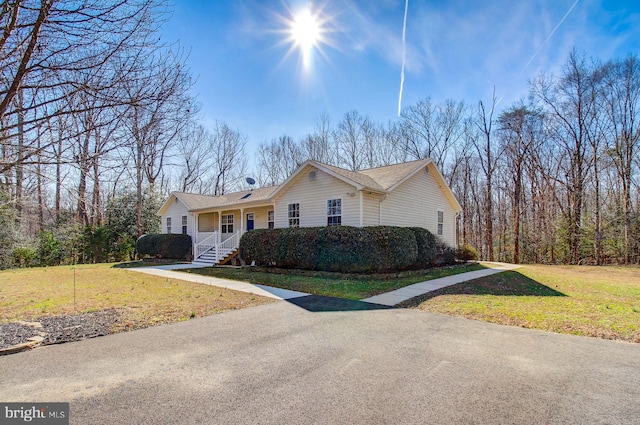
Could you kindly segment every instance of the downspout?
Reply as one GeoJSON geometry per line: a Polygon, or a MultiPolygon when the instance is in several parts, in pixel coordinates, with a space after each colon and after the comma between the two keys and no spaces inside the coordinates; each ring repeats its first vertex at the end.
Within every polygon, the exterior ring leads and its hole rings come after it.
{"type": "Polygon", "coordinates": [[[460,246],[459,235],[460,231],[461,219],[461,212],[456,212],[455,217],[455,243],[457,248],[461,247],[460,246]]]}
{"type": "Polygon", "coordinates": [[[363,193],[362,189],[359,193],[360,213],[360,221],[359,225],[361,228],[364,227],[364,222],[363,199],[363,193]]]}

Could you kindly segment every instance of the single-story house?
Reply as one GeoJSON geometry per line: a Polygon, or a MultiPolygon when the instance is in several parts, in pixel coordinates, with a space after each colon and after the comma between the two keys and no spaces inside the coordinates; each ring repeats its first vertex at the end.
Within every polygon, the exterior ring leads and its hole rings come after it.
{"type": "Polygon", "coordinates": [[[431,159],[424,159],[358,171],[351,171],[311,160],[306,161],[280,185],[253,189],[216,196],[174,192],[159,210],[163,233],[182,233],[192,236],[195,261],[214,265],[238,250],[241,234],[254,229],[325,226],[383,226],[424,227],[452,247],[456,246],[456,219],[462,208],[431,159]]]}

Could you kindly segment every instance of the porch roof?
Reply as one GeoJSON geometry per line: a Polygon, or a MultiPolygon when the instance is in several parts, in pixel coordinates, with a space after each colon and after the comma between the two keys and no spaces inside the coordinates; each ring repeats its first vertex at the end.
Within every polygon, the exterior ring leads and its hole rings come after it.
{"type": "Polygon", "coordinates": [[[270,202],[270,196],[276,187],[272,187],[256,188],[256,189],[230,193],[218,196],[192,194],[181,192],[174,192],[171,194],[185,204],[190,211],[197,211],[234,206],[238,206],[246,204],[251,204],[259,202],[270,202]]]}

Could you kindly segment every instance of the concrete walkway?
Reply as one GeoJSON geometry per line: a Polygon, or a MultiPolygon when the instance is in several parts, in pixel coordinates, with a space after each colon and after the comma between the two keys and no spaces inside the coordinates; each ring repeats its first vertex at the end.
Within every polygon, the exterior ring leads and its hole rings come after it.
{"type": "MultiPolygon", "coordinates": [[[[178,270],[203,267],[196,264],[176,264],[172,265],[132,268],[128,270],[159,276],[200,283],[259,295],[282,300],[286,300],[311,295],[307,293],[238,281],[181,272],[178,270]]],[[[514,269],[522,266],[511,264],[482,262],[489,268],[422,282],[361,300],[364,302],[388,306],[393,306],[412,298],[444,287],[514,269]]]]}
{"type": "Polygon", "coordinates": [[[179,265],[131,268],[126,270],[128,270],[158,276],[205,284],[224,288],[258,295],[277,299],[284,300],[310,295],[306,293],[244,282],[207,276],[177,271],[180,269],[197,268],[202,266],[193,266],[189,264],[181,264],[179,265]]]}
{"type": "Polygon", "coordinates": [[[426,281],[407,286],[399,289],[378,295],[361,300],[361,301],[389,306],[393,306],[412,298],[448,286],[484,277],[505,271],[515,269],[521,267],[520,265],[501,263],[488,263],[482,262],[490,268],[482,270],[478,270],[445,277],[426,281]]]}

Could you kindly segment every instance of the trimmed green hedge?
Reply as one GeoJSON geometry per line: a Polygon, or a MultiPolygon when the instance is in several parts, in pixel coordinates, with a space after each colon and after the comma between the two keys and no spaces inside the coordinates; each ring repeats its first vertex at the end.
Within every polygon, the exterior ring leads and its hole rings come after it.
{"type": "Polygon", "coordinates": [[[140,237],[136,242],[136,250],[140,256],[151,256],[157,258],[186,260],[190,257],[192,246],[192,241],[191,236],[182,234],[148,234],[140,237]]]}
{"type": "Polygon", "coordinates": [[[416,260],[413,268],[418,269],[432,267],[437,256],[437,250],[438,242],[435,236],[426,229],[418,227],[410,227],[409,230],[413,232],[416,240],[418,252],[416,260]]]}
{"type": "Polygon", "coordinates": [[[274,229],[258,229],[244,234],[240,242],[240,255],[248,264],[254,260],[256,264],[271,265],[286,268],[344,272],[383,272],[424,268],[434,265],[437,255],[437,240],[427,229],[384,226],[359,227],[340,226],[334,227],[292,228],[274,229]]]}

